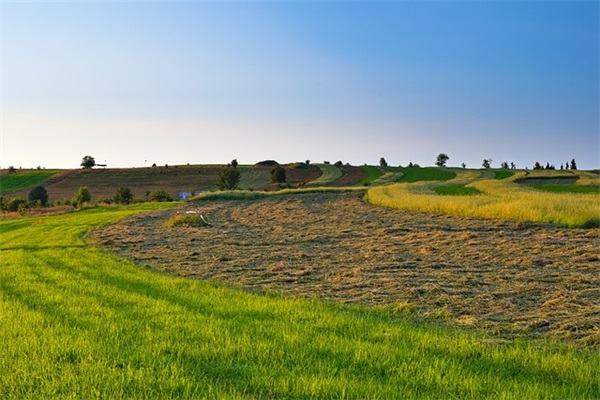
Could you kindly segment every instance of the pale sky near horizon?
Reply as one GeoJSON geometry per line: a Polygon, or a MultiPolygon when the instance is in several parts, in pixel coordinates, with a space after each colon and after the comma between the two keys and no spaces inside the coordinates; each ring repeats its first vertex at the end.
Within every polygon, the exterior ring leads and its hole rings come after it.
{"type": "Polygon", "coordinates": [[[557,166],[575,158],[580,169],[600,168],[599,75],[599,3],[595,1],[395,1],[384,2],[258,1],[1,1],[1,106],[0,167],[76,168],[86,154],[111,167],[175,164],[224,164],[235,158],[243,165],[271,158],[281,162],[339,160],[356,165],[375,164],[384,156],[390,165],[433,165],[438,152],[449,154],[448,166],[481,167],[483,158],[492,158],[494,168],[504,161],[531,168],[536,161],[557,166]]]}

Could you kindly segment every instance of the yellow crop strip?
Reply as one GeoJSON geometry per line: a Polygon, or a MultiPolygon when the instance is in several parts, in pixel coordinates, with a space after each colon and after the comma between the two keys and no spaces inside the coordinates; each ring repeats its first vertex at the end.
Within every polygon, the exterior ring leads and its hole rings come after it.
{"type": "MultiPolygon", "coordinates": [[[[505,180],[497,180],[491,179],[477,180],[477,171],[466,171],[453,180],[445,182],[423,182],[412,184],[401,184],[385,187],[375,187],[368,190],[366,198],[372,204],[400,209],[438,213],[444,213],[462,216],[519,220],[526,221],[555,223],[572,227],[598,227],[600,223],[600,195],[594,194],[555,193],[542,192],[528,186],[515,183],[516,180],[525,176],[526,172],[522,171],[505,180]],[[432,188],[446,184],[465,184],[480,190],[484,194],[475,196],[444,196],[436,195],[432,188]]],[[[591,173],[580,173],[578,184],[597,184],[598,176],[591,173]]]]}

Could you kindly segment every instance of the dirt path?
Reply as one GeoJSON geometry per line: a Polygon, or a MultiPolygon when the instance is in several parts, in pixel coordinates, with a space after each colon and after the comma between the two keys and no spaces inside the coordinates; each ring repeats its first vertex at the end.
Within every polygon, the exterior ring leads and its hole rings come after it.
{"type": "Polygon", "coordinates": [[[189,277],[227,282],[250,290],[263,291],[275,290],[294,296],[316,297],[347,303],[402,305],[406,301],[418,315],[435,315],[448,318],[457,324],[481,328],[500,333],[504,336],[525,335],[557,337],[594,346],[600,345],[600,239],[598,230],[570,230],[548,225],[473,219],[387,209],[366,205],[358,193],[343,194],[310,194],[298,196],[284,196],[250,202],[228,201],[189,203],[185,209],[198,209],[214,227],[195,228],[187,227],[165,228],[162,224],[176,211],[172,210],[137,216],[95,232],[94,237],[99,243],[143,265],[189,277]]]}

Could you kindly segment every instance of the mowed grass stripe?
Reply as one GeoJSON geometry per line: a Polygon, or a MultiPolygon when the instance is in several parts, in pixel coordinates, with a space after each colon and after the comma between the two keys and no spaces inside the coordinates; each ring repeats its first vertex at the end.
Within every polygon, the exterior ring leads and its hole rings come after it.
{"type": "Polygon", "coordinates": [[[322,175],[318,178],[308,183],[306,186],[310,186],[315,187],[325,186],[329,185],[333,183],[337,180],[341,178],[343,173],[341,169],[334,165],[328,164],[315,164],[322,170],[322,175]]]}
{"type": "Polygon", "coordinates": [[[441,325],[420,322],[385,312],[324,303],[317,301],[260,296],[211,283],[156,274],[85,244],[83,237],[91,226],[98,226],[140,211],[142,207],[87,210],[66,215],[0,222],[0,398],[113,397],[158,398],[205,397],[245,398],[250,397],[298,398],[315,397],[390,398],[489,397],[530,397],[591,398],[598,393],[599,354],[587,350],[556,346],[539,347],[541,343],[492,344],[471,333],[461,333],[441,325]],[[50,236],[41,245],[42,236],[50,236]],[[52,238],[60,242],[54,247],[52,238]]]}

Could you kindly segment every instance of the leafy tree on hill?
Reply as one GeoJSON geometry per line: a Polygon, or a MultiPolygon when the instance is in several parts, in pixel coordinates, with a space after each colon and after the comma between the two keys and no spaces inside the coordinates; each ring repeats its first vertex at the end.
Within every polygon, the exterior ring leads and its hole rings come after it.
{"type": "Polygon", "coordinates": [[[446,162],[449,160],[449,156],[448,155],[444,153],[441,153],[437,155],[436,162],[435,161],[436,166],[440,167],[444,167],[446,166],[446,162]]]}
{"type": "Polygon", "coordinates": [[[28,199],[32,202],[38,202],[42,206],[46,206],[48,203],[48,194],[46,190],[43,186],[37,186],[29,192],[28,199]]]}
{"type": "Polygon", "coordinates": [[[233,159],[229,165],[234,168],[237,168],[238,164],[238,163],[237,159],[233,159]]]}
{"type": "Polygon", "coordinates": [[[543,169],[542,165],[538,162],[536,161],[533,168],[535,170],[539,170],[543,169]]]}
{"type": "Polygon", "coordinates": [[[577,170],[577,167],[575,159],[572,159],[570,163],[570,164],[569,168],[573,170],[577,170]]]}
{"type": "Polygon", "coordinates": [[[87,155],[82,158],[82,161],[80,165],[85,169],[91,168],[95,166],[96,164],[94,157],[87,155]]]}
{"type": "Polygon", "coordinates": [[[240,173],[238,169],[231,166],[223,168],[217,180],[216,184],[219,190],[234,190],[238,189],[240,178],[240,173]]]}
{"type": "Polygon", "coordinates": [[[493,160],[491,159],[484,159],[482,163],[483,168],[487,169],[491,168],[491,164],[493,160]]]}
{"type": "Polygon", "coordinates": [[[80,207],[85,203],[89,203],[91,200],[91,195],[87,186],[83,186],[78,189],[78,191],[75,196],[72,200],[72,204],[74,208],[80,207]]]}
{"type": "Polygon", "coordinates": [[[504,169],[509,169],[509,165],[508,162],[502,162],[501,164],[501,168],[504,169]]]}
{"type": "Polygon", "coordinates": [[[379,163],[380,167],[388,167],[388,164],[384,157],[381,157],[379,163]]]}
{"type": "Polygon", "coordinates": [[[8,167],[8,173],[11,174],[15,173],[17,172],[14,166],[13,167],[12,165],[8,167]]]}
{"type": "Polygon", "coordinates": [[[287,177],[286,174],[286,170],[280,166],[278,166],[271,171],[271,182],[276,183],[282,183],[286,182],[287,177]]]}
{"type": "Polygon", "coordinates": [[[133,194],[129,188],[125,187],[119,187],[113,199],[115,203],[128,205],[132,203],[133,199],[133,194]]]}

